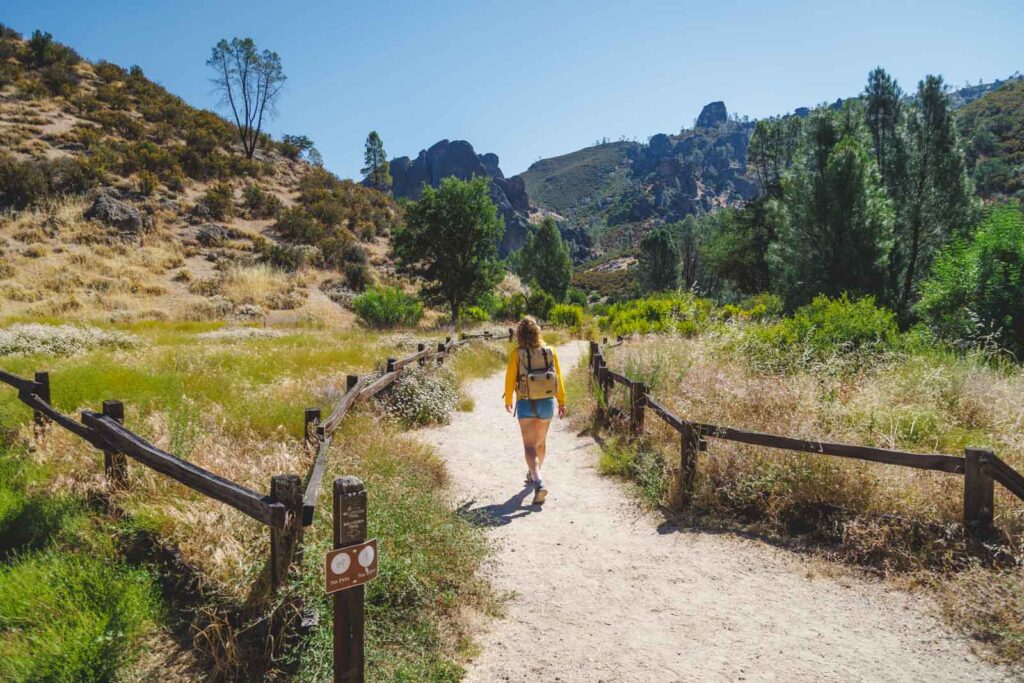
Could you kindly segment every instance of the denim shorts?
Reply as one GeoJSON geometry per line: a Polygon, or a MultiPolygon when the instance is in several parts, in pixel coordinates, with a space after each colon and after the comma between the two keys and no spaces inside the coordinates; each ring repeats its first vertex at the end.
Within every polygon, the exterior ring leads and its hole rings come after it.
{"type": "Polygon", "coordinates": [[[548,419],[552,419],[555,413],[555,398],[550,397],[548,398],[532,400],[528,399],[518,399],[516,406],[516,414],[519,419],[533,418],[548,419]]]}

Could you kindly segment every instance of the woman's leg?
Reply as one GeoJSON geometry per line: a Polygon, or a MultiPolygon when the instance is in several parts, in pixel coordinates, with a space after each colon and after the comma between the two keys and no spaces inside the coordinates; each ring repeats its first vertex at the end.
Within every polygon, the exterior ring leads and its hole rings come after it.
{"type": "Polygon", "coordinates": [[[524,457],[533,481],[540,481],[540,469],[538,460],[537,439],[537,435],[539,427],[539,423],[546,422],[537,418],[523,418],[518,420],[522,435],[524,450],[524,457]]]}
{"type": "Polygon", "coordinates": [[[537,419],[538,424],[536,428],[535,444],[537,456],[537,469],[540,470],[543,465],[546,454],[546,438],[552,419],[537,419]]]}

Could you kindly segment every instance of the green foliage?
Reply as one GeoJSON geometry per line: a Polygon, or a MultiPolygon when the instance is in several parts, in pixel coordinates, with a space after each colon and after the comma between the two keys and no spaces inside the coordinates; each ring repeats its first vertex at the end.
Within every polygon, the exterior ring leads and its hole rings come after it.
{"type": "Polygon", "coordinates": [[[467,320],[472,323],[479,322],[488,322],[491,318],[489,312],[478,306],[463,307],[462,315],[463,319],[467,320]]]}
{"type": "Polygon", "coordinates": [[[536,233],[530,235],[519,256],[520,274],[526,280],[534,281],[545,291],[550,293],[558,302],[564,299],[572,278],[572,263],[568,248],[561,235],[553,218],[547,216],[541,223],[536,233]]]}
{"type": "Polygon", "coordinates": [[[368,289],[353,300],[353,308],[361,321],[369,327],[377,329],[386,329],[398,327],[414,327],[423,316],[423,304],[413,296],[403,292],[398,288],[386,286],[368,289]]]}
{"type": "MultiPolygon", "coordinates": [[[[710,273],[733,284],[738,291],[748,294],[765,291],[770,286],[769,269],[767,258],[769,246],[774,236],[774,229],[770,222],[767,210],[767,194],[749,202],[741,208],[724,208],[702,217],[700,221],[706,240],[699,248],[700,256],[710,273]]],[[[713,291],[714,286],[703,286],[700,291],[713,291]]],[[[776,192],[781,195],[781,181],[776,192]]]]}
{"type": "Polygon", "coordinates": [[[820,294],[809,304],[800,308],[791,316],[772,324],[747,328],[742,346],[746,356],[763,367],[784,369],[822,360],[834,355],[855,352],[875,353],[891,349],[899,340],[899,332],[893,312],[876,306],[874,298],[868,296],[853,301],[845,295],[834,299],[820,294]]]}
{"type": "Polygon", "coordinates": [[[626,335],[635,333],[644,334],[655,332],[670,332],[688,335],[695,334],[707,325],[715,311],[714,305],[711,301],[697,297],[688,292],[662,294],[611,305],[604,314],[598,318],[599,329],[618,335],[626,335]]]}
{"type": "Polygon", "coordinates": [[[647,292],[659,292],[674,289],[678,286],[680,257],[678,247],[669,232],[664,229],[658,229],[645,236],[640,245],[640,258],[639,277],[642,289],[647,292]]]}
{"type": "Polygon", "coordinates": [[[208,188],[202,199],[204,205],[213,219],[217,220],[230,220],[234,215],[233,189],[229,183],[223,182],[219,182],[208,188]]]}
{"type": "Polygon", "coordinates": [[[957,341],[978,341],[989,339],[1021,357],[1024,352],[1024,214],[1019,206],[1008,205],[992,209],[970,241],[954,241],[935,259],[930,278],[922,285],[922,296],[918,306],[919,312],[939,336],[957,341]]]}
{"type": "Polygon", "coordinates": [[[142,171],[138,177],[138,192],[144,196],[151,196],[159,186],[159,180],[154,173],[147,171],[142,171]]]}
{"type": "Polygon", "coordinates": [[[367,287],[373,284],[373,277],[372,272],[368,264],[364,262],[349,262],[344,264],[343,271],[348,286],[355,292],[361,292],[367,287]]]}
{"type": "Polygon", "coordinates": [[[817,292],[835,296],[847,292],[856,295],[883,293],[885,257],[889,243],[889,206],[879,183],[873,160],[866,150],[863,126],[855,111],[847,109],[841,112],[819,110],[813,113],[804,128],[804,135],[791,171],[783,179],[782,199],[772,205],[779,239],[770,248],[769,256],[775,290],[781,294],[790,307],[805,303],[817,292]]]}
{"type": "Polygon", "coordinates": [[[549,313],[548,320],[553,325],[576,329],[582,328],[584,315],[583,308],[577,305],[565,304],[555,304],[549,313]]]}
{"type": "Polygon", "coordinates": [[[490,197],[487,179],[478,177],[465,181],[450,176],[443,180],[439,188],[425,187],[420,200],[408,205],[406,227],[395,231],[393,242],[399,266],[413,276],[425,280],[421,294],[429,302],[447,304],[458,327],[462,304],[474,300],[497,284],[501,277],[501,267],[497,257],[497,243],[504,231],[504,226],[490,197]]]}
{"type": "Polygon", "coordinates": [[[310,138],[304,135],[300,135],[284,134],[279,145],[279,150],[285,157],[294,161],[299,160],[302,154],[314,148],[314,143],[310,138]]]}
{"type": "Polygon", "coordinates": [[[542,320],[547,320],[551,311],[556,303],[553,296],[539,289],[535,289],[530,295],[526,302],[526,313],[542,320]]]}
{"type": "Polygon", "coordinates": [[[580,289],[572,286],[567,292],[565,300],[567,303],[579,306],[584,309],[587,307],[588,303],[587,295],[580,289]]]}
{"type": "Polygon", "coordinates": [[[505,313],[503,317],[509,320],[513,320],[517,321],[526,315],[528,300],[525,294],[516,292],[509,297],[505,307],[505,313]]]}

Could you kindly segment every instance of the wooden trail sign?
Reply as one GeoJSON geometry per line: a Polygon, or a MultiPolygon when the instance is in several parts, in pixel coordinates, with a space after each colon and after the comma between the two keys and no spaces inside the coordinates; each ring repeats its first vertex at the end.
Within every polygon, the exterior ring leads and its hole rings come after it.
{"type": "Polygon", "coordinates": [[[363,543],[333,550],[327,553],[325,559],[325,575],[326,579],[325,592],[329,594],[359,586],[376,577],[378,564],[377,539],[372,539],[363,543]]]}

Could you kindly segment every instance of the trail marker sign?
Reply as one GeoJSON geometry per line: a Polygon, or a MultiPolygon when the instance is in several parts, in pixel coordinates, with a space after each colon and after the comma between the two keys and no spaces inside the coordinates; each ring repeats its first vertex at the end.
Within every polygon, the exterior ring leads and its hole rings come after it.
{"type": "Polygon", "coordinates": [[[378,564],[377,539],[372,539],[365,542],[333,550],[326,553],[325,560],[326,593],[329,594],[362,585],[377,576],[378,564]]]}

